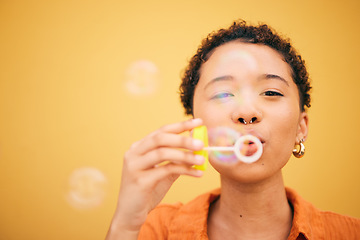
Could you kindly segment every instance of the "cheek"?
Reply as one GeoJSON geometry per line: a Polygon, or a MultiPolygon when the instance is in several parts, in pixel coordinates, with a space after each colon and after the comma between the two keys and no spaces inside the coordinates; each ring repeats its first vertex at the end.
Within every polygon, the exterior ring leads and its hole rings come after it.
{"type": "Polygon", "coordinates": [[[201,118],[203,121],[204,125],[205,125],[209,128],[210,128],[227,125],[230,118],[231,120],[231,110],[232,108],[230,104],[226,105],[222,105],[212,104],[208,102],[204,101],[197,101],[194,105],[194,117],[197,118],[201,118]]]}
{"type": "Polygon", "coordinates": [[[295,136],[299,125],[300,110],[297,91],[293,91],[293,93],[288,96],[284,101],[277,105],[275,109],[271,109],[273,110],[273,116],[275,119],[276,125],[285,133],[287,133],[295,136]]]}
{"type": "Polygon", "coordinates": [[[194,117],[201,117],[197,115],[201,114],[199,115],[201,115],[202,106],[200,106],[200,99],[204,97],[205,96],[202,96],[201,92],[199,92],[198,88],[199,86],[197,85],[194,91],[192,106],[193,106],[193,111],[194,117]]]}
{"type": "Polygon", "coordinates": [[[298,128],[298,124],[299,112],[291,111],[286,111],[282,112],[279,112],[274,119],[273,123],[272,134],[277,136],[276,138],[278,143],[282,145],[285,149],[289,148],[293,148],[294,143],[295,141],[298,128]]]}
{"type": "Polygon", "coordinates": [[[193,101],[193,114],[195,118],[204,118],[203,116],[205,113],[205,109],[202,103],[201,104],[199,93],[198,95],[196,89],[195,91],[193,101]]]}
{"type": "Polygon", "coordinates": [[[217,111],[215,111],[209,107],[205,107],[203,108],[197,110],[199,111],[194,112],[194,117],[197,118],[201,118],[203,121],[204,125],[208,127],[209,128],[221,126],[224,121],[223,118],[226,115],[222,114],[221,116],[223,116],[221,119],[217,111]]]}
{"type": "Polygon", "coordinates": [[[221,112],[221,109],[217,109],[212,105],[210,103],[207,98],[203,92],[196,89],[195,88],[193,103],[193,113],[195,118],[199,118],[203,119],[205,125],[209,126],[215,123],[213,123],[216,119],[215,117],[220,110],[221,112]]]}

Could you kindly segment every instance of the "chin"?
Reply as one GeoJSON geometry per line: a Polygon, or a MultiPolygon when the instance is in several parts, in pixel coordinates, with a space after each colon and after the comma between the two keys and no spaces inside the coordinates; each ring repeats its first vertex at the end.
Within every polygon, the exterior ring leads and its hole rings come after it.
{"type": "Polygon", "coordinates": [[[259,183],[271,177],[275,173],[271,173],[268,168],[266,168],[264,163],[260,160],[254,163],[249,164],[240,162],[235,163],[231,164],[225,163],[220,163],[216,161],[209,161],[214,168],[220,174],[222,179],[230,179],[239,183],[252,184],[259,183]]]}

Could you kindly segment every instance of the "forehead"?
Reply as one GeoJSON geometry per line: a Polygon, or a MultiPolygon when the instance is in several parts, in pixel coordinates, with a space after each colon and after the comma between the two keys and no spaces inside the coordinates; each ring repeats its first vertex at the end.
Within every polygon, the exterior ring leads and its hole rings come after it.
{"type": "Polygon", "coordinates": [[[205,77],[216,77],[217,75],[228,74],[235,74],[233,75],[246,74],[255,75],[267,73],[277,74],[285,78],[291,79],[291,67],[284,61],[283,57],[279,52],[272,48],[262,44],[247,43],[238,41],[232,41],[216,48],[210,53],[207,61],[201,66],[200,73],[200,78],[205,77]]]}

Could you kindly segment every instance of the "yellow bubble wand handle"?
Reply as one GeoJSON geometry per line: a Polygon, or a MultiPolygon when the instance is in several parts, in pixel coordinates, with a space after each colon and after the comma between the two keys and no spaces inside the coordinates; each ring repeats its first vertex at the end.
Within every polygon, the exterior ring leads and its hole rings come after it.
{"type": "MultiPolygon", "coordinates": [[[[206,126],[200,126],[193,129],[193,138],[196,139],[201,140],[204,144],[204,148],[208,147],[208,137],[207,130],[206,126]]],[[[194,168],[200,170],[204,171],[207,167],[208,157],[208,151],[204,149],[197,151],[194,152],[194,154],[203,156],[205,160],[203,164],[201,165],[194,165],[194,168]]]]}
{"type": "Polygon", "coordinates": [[[208,151],[233,151],[239,160],[245,163],[252,163],[258,160],[261,156],[263,152],[263,147],[261,141],[256,137],[252,135],[244,135],[237,139],[234,146],[230,147],[231,146],[210,146],[209,148],[208,141],[208,137],[207,130],[206,126],[200,126],[193,129],[193,138],[200,140],[204,143],[204,148],[201,150],[193,152],[195,154],[203,156],[205,160],[202,165],[194,165],[193,168],[200,170],[206,170],[207,166],[208,158],[209,158],[208,151]],[[250,156],[245,156],[247,155],[242,154],[240,150],[242,145],[249,141],[253,142],[257,146],[257,151],[250,156]]]}
{"type": "Polygon", "coordinates": [[[252,163],[258,160],[261,156],[263,152],[263,149],[261,141],[256,137],[252,135],[243,135],[237,139],[234,146],[233,147],[227,146],[214,146],[204,147],[203,150],[212,151],[233,151],[238,159],[243,162],[246,163],[252,163]],[[256,145],[257,149],[255,153],[249,156],[248,156],[240,152],[241,146],[247,145],[244,143],[249,142],[249,141],[254,143],[256,145]]]}

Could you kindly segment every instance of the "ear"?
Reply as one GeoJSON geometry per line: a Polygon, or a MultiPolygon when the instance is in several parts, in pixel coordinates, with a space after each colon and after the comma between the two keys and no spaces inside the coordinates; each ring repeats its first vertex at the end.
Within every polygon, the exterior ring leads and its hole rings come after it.
{"type": "Polygon", "coordinates": [[[309,124],[308,121],[308,114],[305,112],[301,112],[300,116],[299,117],[299,121],[297,134],[296,139],[296,143],[299,143],[301,139],[305,141],[307,137],[308,133],[309,124]]]}

